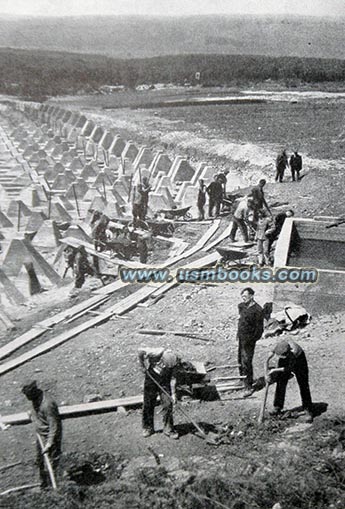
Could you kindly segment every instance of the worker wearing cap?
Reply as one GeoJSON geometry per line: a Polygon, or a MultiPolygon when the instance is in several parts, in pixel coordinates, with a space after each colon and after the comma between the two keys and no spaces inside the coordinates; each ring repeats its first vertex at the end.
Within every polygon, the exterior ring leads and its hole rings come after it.
{"type": "Polygon", "coordinates": [[[144,387],[144,396],[142,420],[143,430],[143,436],[148,437],[154,433],[154,412],[157,395],[159,394],[162,406],[162,410],[164,427],[163,431],[165,435],[178,440],[178,433],[174,430],[173,417],[173,406],[176,402],[176,369],[181,362],[178,356],[170,350],[166,350],[163,348],[143,348],[138,350],[138,355],[141,368],[145,374],[144,387]]]}
{"type": "Polygon", "coordinates": [[[54,472],[58,466],[61,454],[62,426],[61,420],[56,402],[46,393],[37,386],[37,382],[34,380],[26,383],[22,388],[22,392],[32,404],[32,410],[29,414],[34,425],[36,433],[41,437],[44,447],[42,451],[39,441],[36,442],[37,452],[37,462],[40,474],[41,487],[45,488],[49,486],[49,476],[45,469],[43,453],[48,453],[54,472]]]}
{"type": "Polygon", "coordinates": [[[289,339],[278,342],[274,347],[266,360],[265,369],[265,377],[267,383],[272,383],[276,379],[277,383],[274,401],[274,408],[270,415],[276,416],[280,414],[284,406],[287,383],[294,372],[299,386],[303,408],[305,409],[307,417],[306,422],[313,422],[313,413],[312,402],[309,385],[308,365],[304,350],[294,341],[289,339]],[[269,369],[269,362],[274,356],[278,357],[278,363],[277,368],[269,369]]]}

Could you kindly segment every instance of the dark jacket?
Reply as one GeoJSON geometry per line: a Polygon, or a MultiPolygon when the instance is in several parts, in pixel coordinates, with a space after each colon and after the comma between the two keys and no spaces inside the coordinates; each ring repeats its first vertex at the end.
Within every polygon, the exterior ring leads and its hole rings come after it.
{"type": "Polygon", "coordinates": [[[260,305],[254,302],[254,304],[248,307],[245,303],[241,303],[238,305],[239,315],[240,315],[238,325],[238,339],[251,342],[255,342],[259,340],[262,335],[263,331],[263,322],[264,320],[263,311],[260,305]]]}
{"type": "Polygon", "coordinates": [[[217,181],[213,181],[207,188],[206,190],[209,195],[212,199],[221,201],[223,197],[223,188],[221,183],[217,181]]]}

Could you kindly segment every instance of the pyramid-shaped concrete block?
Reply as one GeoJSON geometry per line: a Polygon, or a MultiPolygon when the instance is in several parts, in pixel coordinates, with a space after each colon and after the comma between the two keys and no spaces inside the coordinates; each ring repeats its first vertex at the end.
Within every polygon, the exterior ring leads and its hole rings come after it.
{"type": "Polygon", "coordinates": [[[171,179],[177,168],[181,160],[182,162],[183,158],[182,156],[176,156],[171,166],[171,167],[167,176],[171,179]]]}
{"type": "Polygon", "coordinates": [[[23,304],[26,300],[24,296],[13,283],[8,277],[2,268],[0,268],[0,293],[2,300],[5,295],[9,303],[9,304],[18,306],[19,304],[23,304]]]}
{"type": "Polygon", "coordinates": [[[82,170],[83,169],[85,165],[81,158],[80,157],[76,157],[70,162],[69,167],[72,171],[82,170]]]}
{"type": "Polygon", "coordinates": [[[66,178],[68,183],[71,184],[71,183],[76,181],[76,176],[71,169],[65,169],[64,174],[66,178]]]}
{"type": "MultiPolygon", "coordinates": [[[[124,158],[127,155],[123,154],[124,151],[126,146],[126,142],[118,135],[113,138],[113,139],[109,149],[109,154],[113,155],[117,157],[121,157],[122,154],[124,158]]],[[[134,155],[134,159],[135,157],[137,155],[134,155]]]]}
{"type": "MultiPolygon", "coordinates": [[[[51,152],[51,156],[56,160],[61,158],[63,154],[63,151],[62,144],[57,144],[53,150],[51,152]]],[[[47,148],[46,149],[47,151],[47,148]]]]}
{"type": "Polygon", "coordinates": [[[213,182],[214,177],[217,172],[216,168],[212,166],[206,166],[202,171],[198,181],[200,178],[203,179],[205,184],[211,183],[212,180],[213,182]]]}
{"type": "Polygon", "coordinates": [[[93,199],[89,208],[90,211],[96,211],[103,212],[105,209],[107,205],[107,202],[103,197],[99,196],[95,196],[93,199]]]}
{"type": "Polygon", "coordinates": [[[36,167],[36,170],[39,175],[44,174],[52,165],[53,164],[49,163],[47,159],[43,159],[45,160],[40,160],[40,161],[36,167]]]}
{"type": "Polygon", "coordinates": [[[25,159],[29,159],[33,154],[34,152],[31,146],[29,146],[26,148],[25,149],[23,153],[23,156],[25,159]]]}
{"type": "Polygon", "coordinates": [[[162,210],[170,210],[170,208],[169,204],[167,200],[162,194],[158,193],[150,193],[149,201],[149,205],[151,209],[151,210],[155,211],[162,210]]]}
{"type": "Polygon", "coordinates": [[[91,238],[80,225],[71,225],[67,230],[64,235],[63,237],[65,238],[72,237],[83,241],[91,244],[92,243],[92,239],[91,238]]]}
{"type": "Polygon", "coordinates": [[[103,193],[99,193],[101,192],[97,189],[95,188],[89,188],[87,192],[84,196],[83,198],[83,202],[91,202],[97,197],[103,197],[103,193]]]}
{"type": "Polygon", "coordinates": [[[50,138],[48,142],[43,146],[43,148],[47,153],[51,155],[56,146],[56,145],[52,138],[50,138]]]}
{"type": "Polygon", "coordinates": [[[95,127],[95,123],[90,120],[87,120],[87,121],[84,125],[81,131],[81,135],[85,137],[89,137],[92,133],[95,127]]]}
{"type": "Polygon", "coordinates": [[[12,222],[10,220],[5,213],[0,210],[0,227],[3,228],[11,228],[14,226],[12,222]]]}
{"type": "Polygon", "coordinates": [[[154,156],[152,150],[147,147],[143,146],[138,153],[137,157],[136,158],[133,163],[135,169],[139,168],[141,164],[142,165],[148,168],[151,164],[153,160],[154,156]]]}
{"type": "Polygon", "coordinates": [[[92,165],[89,164],[85,166],[80,175],[84,180],[96,179],[98,172],[96,172],[92,165]]]}
{"type": "Polygon", "coordinates": [[[24,228],[23,229],[27,232],[37,232],[47,218],[44,213],[40,212],[34,211],[29,218],[28,218],[24,228]]]}
{"type": "Polygon", "coordinates": [[[170,178],[165,175],[161,175],[160,179],[159,180],[155,186],[155,190],[158,192],[160,191],[161,187],[168,187],[172,194],[175,192],[175,184],[173,183],[172,182],[170,178]]]}
{"type": "Polygon", "coordinates": [[[51,190],[56,191],[65,191],[70,187],[71,183],[66,177],[64,172],[60,172],[55,178],[51,185],[51,190]]]}
{"type": "Polygon", "coordinates": [[[126,205],[128,202],[128,194],[124,195],[114,187],[111,190],[116,203],[121,207],[122,206],[126,205]]]}
{"type": "Polygon", "coordinates": [[[59,172],[53,167],[49,167],[45,172],[43,175],[44,179],[49,183],[51,184],[55,179],[59,172]]]}
{"type": "Polygon", "coordinates": [[[29,217],[31,214],[31,210],[24,204],[22,200],[11,200],[7,210],[7,216],[10,218],[17,218],[20,211],[20,216],[25,217],[29,217]]]}
{"type": "Polygon", "coordinates": [[[199,179],[203,171],[206,167],[207,166],[205,162],[201,162],[197,167],[193,177],[192,176],[191,183],[194,185],[198,184],[199,179]]]}
{"type": "Polygon", "coordinates": [[[109,182],[109,183],[113,184],[115,181],[117,177],[112,169],[106,166],[103,169],[103,171],[107,177],[109,182]]]}
{"type": "Polygon", "coordinates": [[[55,198],[53,198],[57,201],[61,203],[61,204],[66,210],[71,212],[75,210],[75,205],[70,202],[65,196],[60,196],[55,198]]]}
{"type": "Polygon", "coordinates": [[[182,199],[183,201],[187,189],[191,187],[192,188],[193,188],[192,184],[189,182],[183,182],[179,188],[177,194],[175,198],[177,202],[182,202],[182,199]]]}
{"type": "Polygon", "coordinates": [[[168,175],[172,165],[172,163],[170,159],[167,154],[165,154],[160,152],[156,154],[156,155],[149,168],[151,178],[154,178],[160,172],[161,172],[166,175],[168,175]]]}
{"type": "Polygon", "coordinates": [[[46,220],[40,227],[37,232],[33,239],[32,244],[37,247],[44,248],[55,248],[59,245],[59,241],[61,237],[61,235],[56,223],[54,220],[46,220]]]}
{"type": "Polygon", "coordinates": [[[47,202],[47,198],[41,186],[33,184],[24,189],[20,192],[19,199],[23,201],[29,208],[41,207],[43,205],[47,202]]]}
{"type": "Polygon", "coordinates": [[[24,263],[31,261],[33,263],[36,273],[39,274],[45,275],[52,284],[58,284],[62,281],[60,277],[45,259],[35,248],[27,238],[14,238],[9,245],[4,256],[3,268],[7,276],[9,277],[18,275],[24,263]]]}
{"type": "Polygon", "coordinates": [[[159,192],[166,200],[169,205],[170,210],[171,209],[175,206],[175,202],[173,197],[171,193],[169,188],[167,187],[162,186],[159,191],[159,192]]]}
{"type": "Polygon", "coordinates": [[[108,131],[104,131],[102,137],[99,142],[99,146],[103,148],[103,149],[107,151],[110,147],[112,143],[114,136],[108,131]]]}
{"type": "Polygon", "coordinates": [[[74,200],[76,195],[77,199],[82,200],[89,188],[83,178],[79,177],[78,176],[75,183],[71,184],[66,194],[67,199],[70,200],[74,200]]]}
{"type": "Polygon", "coordinates": [[[50,219],[54,220],[59,223],[67,223],[72,221],[72,217],[71,216],[67,211],[65,207],[59,202],[55,201],[51,203],[50,212],[50,219]]]}
{"type": "Polygon", "coordinates": [[[112,182],[104,171],[100,171],[95,180],[92,186],[92,187],[97,188],[102,188],[103,190],[103,186],[112,186],[112,182]]]}
{"type": "Polygon", "coordinates": [[[83,115],[81,115],[74,126],[78,129],[82,129],[88,121],[86,117],[83,115]]]}
{"type": "Polygon", "coordinates": [[[99,126],[95,126],[95,127],[90,137],[94,143],[98,144],[101,140],[104,134],[104,130],[103,128],[99,126]]]}
{"type": "Polygon", "coordinates": [[[65,166],[70,165],[72,162],[74,158],[74,157],[70,150],[69,152],[64,152],[60,160],[61,164],[62,164],[65,166]]]}
{"type": "Polygon", "coordinates": [[[133,162],[137,156],[137,155],[139,151],[138,147],[131,141],[128,141],[126,144],[124,149],[121,155],[123,159],[124,158],[127,159],[131,162],[133,162]]]}
{"type": "Polygon", "coordinates": [[[182,159],[178,164],[175,169],[170,178],[174,182],[180,182],[191,181],[194,175],[195,171],[186,159],[182,159]]]}

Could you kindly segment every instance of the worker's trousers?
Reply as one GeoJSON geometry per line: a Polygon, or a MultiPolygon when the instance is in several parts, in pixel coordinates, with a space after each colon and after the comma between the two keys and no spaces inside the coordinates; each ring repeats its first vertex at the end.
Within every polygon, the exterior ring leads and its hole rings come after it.
{"type": "Polygon", "coordinates": [[[173,431],[173,406],[171,398],[166,394],[172,395],[171,394],[170,380],[163,379],[155,374],[154,372],[150,371],[150,375],[154,378],[167,394],[164,393],[147,374],[145,377],[144,386],[144,396],[142,420],[143,429],[154,431],[154,412],[156,403],[157,395],[159,395],[161,400],[163,421],[165,431],[173,431]]]}
{"type": "Polygon", "coordinates": [[[299,168],[298,170],[291,167],[291,172],[292,180],[295,181],[296,179],[296,175],[297,177],[297,181],[301,180],[300,179],[300,172],[299,168]]]}
{"type": "Polygon", "coordinates": [[[232,242],[233,240],[234,242],[238,228],[240,228],[244,242],[248,242],[248,230],[244,220],[233,217],[232,222],[232,226],[230,234],[230,238],[232,242]]]}
{"type": "MultiPolygon", "coordinates": [[[[39,443],[37,439],[36,444],[36,449],[37,453],[36,458],[36,463],[39,468],[41,487],[48,487],[50,484],[50,478],[45,466],[44,457],[39,443]]],[[[55,475],[56,474],[58,467],[61,455],[61,440],[58,440],[51,448],[48,453],[49,458],[55,475]]],[[[46,442],[46,438],[42,437],[43,444],[46,442]]]]}
{"type": "Polygon", "coordinates": [[[215,215],[217,216],[219,215],[222,201],[221,199],[217,199],[210,196],[209,199],[209,212],[208,210],[209,217],[213,217],[213,211],[215,208],[215,215]]]}
{"type": "MultiPolygon", "coordinates": [[[[293,369],[291,370],[295,375],[299,386],[303,408],[309,411],[312,411],[312,403],[309,385],[308,364],[304,352],[302,352],[296,359],[293,369]]],[[[274,407],[281,409],[284,407],[285,396],[287,384],[290,377],[290,371],[279,375],[276,387],[274,402],[274,407]]],[[[286,363],[286,359],[279,358],[278,367],[285,367],[286,363]]]]}
{"type": "Polygon", "coordinates": [[[263,239],[257,239],[257,243],[258,263],[261,267],[265,264],[270,266],[269,250],[270,240],[267,238],[263,239]]]}
{"type": "Polygon", "coordinates": [[[253,360],[255,348],[255,343],[252,339],[242,338],[238,338],[238,357],[239,371],[241,376],[245,376],[244,383],[247,389],[252,387],[253,381],[253,360]]]}
{"type": "Polygon", "coordinates": [[[279,166],[276,170],[275,182],[276,181],[282,182],[284,177],[285,170],[285,166],[284,168],[279,168],[279,166]]]}

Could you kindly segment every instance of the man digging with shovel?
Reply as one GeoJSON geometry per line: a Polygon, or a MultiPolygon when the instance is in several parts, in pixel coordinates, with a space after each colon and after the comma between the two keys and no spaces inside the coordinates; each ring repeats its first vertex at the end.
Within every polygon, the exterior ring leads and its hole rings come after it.
{"type": "Polygon", "coordinates": [[[32,404],[32,410],[29,414],[33,423],[34,423],[37,439],[36,445],[37,449],[37,463],[39,468],[41,484],[41,488],[47,488],[49,485],[49,477],[52,488],[56,489],[56,483],[54,473],[58,466],[60,458],[61,452],[62,426],[57,404],[49,395],[38,387],[36,381],[33,380],[26,383],[22,388],[23,393],[32,404]]]}
{"type": "Polygon", "coordinates": [[[178,433],[174,430],[173,419],[173,406],[176,402],[176,368],[180,365],[181,361],[179,357],[170,350],[165,350],[162,348],[146,348],[138,350],[139,361],[142,369],[145,374],[144,387],[144,398],[142,419],[143,429],[143,436],[148,437],[154,434],[154,412],[157,395],[159,394],[162,406],[162,410],[164,426],[163,433],[169,437],[175,439],[179,438],[178,433]]]}
{"type": "Polygon", "coordinates": [[[274,401],[274,408],[269,414],[273,416],[280,416],[284,405],[286,389],[289,379],[295,374],[299,386],[303,408],[306,413],[306,422],[309,423],[313,422],[313,413],[312,402],[309,385],[308,366],[307,360],[304,351],[297,343],[290,339],[279,341],[273,348],[266,361],[265,368],[265,375],[266,383],[269,384],[276,382],[276,389],[274,401]],[[278,356],[278,363],[277,368],[269,369],[269,362],[274,356],[278,356]]]}

